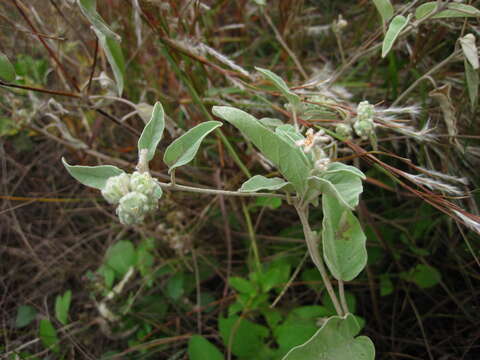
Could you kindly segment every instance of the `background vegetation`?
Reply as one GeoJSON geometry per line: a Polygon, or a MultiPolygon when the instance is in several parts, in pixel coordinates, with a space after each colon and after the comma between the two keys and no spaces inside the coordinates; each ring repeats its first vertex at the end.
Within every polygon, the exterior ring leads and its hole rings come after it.
{"type": "MultiPolygon", "coordinates": [[[[424,22],[401,36],[385,59],[380,56],[385,27],[372,1],[268,0],[264,9],[255,1],[98,0],[98,11],[120,38],[126,70],[122,101],[112,88],[113,73],[90,25],[74,1],[42,0],[11,0],[0,3],[0,49],[14,65],[17,79],[0,87],[0,158],[1,162],[0,229],[0,353],[3,358],[134,359],[195,359],[195,347],[212,351],[204,359],[230,358],[247,359],[278,359],[290,348],[307,340],[333,311],[316,270],[307,255],[298,218],[280,199],[262,198],[250,200],[166,192],[157,213],[140,226],[123,227],[97,191],[90,190],[73,181],[59,162],[62,155],[76,164],[91,165],[109,163],[132,169],[137,161],[136,143],[150,105],[161,100],[168,116],[165,146],[175,137],[197,124],[212,119],[211,105],[233,105],[258,116],[290,121],[291,113],[273,87],[254,71],[254,66],[270,69],[283,77],[299,95],[310,101],[315,94],[335,99],[331,111],[315,112],[298,120],[315,126],[340,122],[339,111],[354,115],[357,103],[366,99],[380,108],[397,107],[397,115],[377,133],[378,151],[374,151],[369,141],[355,140],[356,147],[339,149],[339,160],[357,165],[368,175],[358,213],[368,237],[369,262],[366,271],[347,288],[351,308],[376,346],[378,359],[476,359],[480,357],[479,308],[479,265],[477,189],[479,159],[476,85],[465,81],[465,65],[458,39],[469,32],[478,35],[478,17],[438,19],[424,22]],[[458,193],[416,180],[394,181],[404,172],[419,174],[418,166],[456,177],[447,181],[458,193]],[[340,29],[340,14],[347,23],[340,29]]],[[[223,126],[226,140],[214,135],[206,140],[194,164],[177,170],[177,181],[182,184],[236,190],[250,173],[272,174],[268,163],[231,127],[223,126]]],[[[424,1],[395,1],[397,13],[407,13],[424,1]]],[[[169,180],[159,156],[150,163],[153,175],[169,180]]]]}

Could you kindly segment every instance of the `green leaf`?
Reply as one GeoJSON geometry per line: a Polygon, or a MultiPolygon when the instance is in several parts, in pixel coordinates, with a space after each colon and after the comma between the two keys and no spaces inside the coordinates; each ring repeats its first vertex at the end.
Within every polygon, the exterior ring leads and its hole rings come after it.
{"type": "Polygon", "coordinates": [[[232,107],[214,106],[213,113],[217,116],[222,118],[236,127],[261,151],[261,153],[277,166],[282,175],[291,183],[299,194],[304,194],[307,188],[306,180],[312,168],[311,164],[306,161],[304,152],[298,147],[294,146],[264,126],[253,116],[241,110],[232,107]]]}
{"type": "MultiPolygon", "coordinates": [[[[432,17],[432,19],[446,18],[457,17],[461,18],[468,17],[480,17],[480,11],[476,8],[472,6],[464,4],[456,3],[449,3],[446,10],[441,11],[432,17]]],[[[432,1],[423,4],[418,7],[415,12],[415,16],[418,21],[426,17],[437,9],[438,1],[432,1]]]]}
{"type": "Polygon", "coordinates": [[[173,169],[186,164],[192,161],[198,151],[202,141],[211,132],[222,125],[222,123],[217,121],[208,121],[198,125],[191,129],[171,143],[167,148],[164,155],[164,162],[169,168],[169,174],[173,169]]]}
{"type": "Polygon", "coordinates": [[[261,175],[256,175],[244,182],[238,191],[241,192],[257,192],[263,190],[275,191],[281,189],[289,183],[282,179],[277,177],[271,178],[267,178],[261,175]]]}
{"type": "Polygon", "coordinates": [[[117,167],[111,165],[91,166],[73,166],[68,164],[64,158],[62,158],[62,162],[65,167],[71,176],[84,185],[87,186],[102,190],[105,186],[106,182],[110,177],[117,176],[125,172],[117,167]]]}
{"type": "Polygon", "coordinates": [[[241,358],[250,359],[254,359],[258,351],[262,346],[265,339],[269,336],[269,331],[265,326],[259,325],[237,316],[219,319],[219,331],[225,347],[231,346],[231,350],[233,354],[241,358]]]}
{"type": "Polygon", "coordinates": [[[117,242],[109,248],[106,254],[106,264],[112,269],[121,277],[126,274],[130,267],[135,266],[136,262],[136,252],[134,246],[131,241],[126,241],[122,240],[117,242]]]}
{"type": "Polygon", "coordinates": [[[109,63],[112,68],[116,82],[118,95],[120,96],[122,94],[124,85],[125,61],[120,45],[120,43],[116,38],[108,36],[94,27],[94,30],[101,46],[104,51],[106,56],[109,63]]]}
{"type": "Polygon", "coordinates": [[[323,196],[328,195],[335,198],[345,207],[353,210],[358,205],[359,197],[363,190],[363,187],[360,178],[349,173],[341,172],[336,172],[329,174],[324,174],[321,178],[316,176],[310,177],[308,182],[310,189],[308,196],[309,199],[314,201],[318,195],[323,194],[323,196]]]}
{"type": "Polygon", "coordinates": [[[386,296],[391,294],[394,290],[394,286],[388,274],[384,274],[380,275],[380,296],[386,296]]]}
{"type": "Polygon", "coordinates": [[[438,284],[441,280],[441,275],[439,271],[435,268],[431,266],[422,264],[418,264],[413,268],[406,274],[402,275],[405,280],[413,282],[421,288],[429,288],[434,286],[438,284]]]}
{"type": "Polygon", "coordinates": [[[199,335],[195,335],[190,338],[188,345],[188,354],[189,360],[223,360],[224,358],[223,354],[219,351],[217,347],[203,337],[199,335]]]}
{"type": "Polygon", "coordinates": [[[39,332],[39,336],[44,347],[49,348],[54,352],[58,353],[60,352],[59,341],[56,330],[55,329],[50,321],[43,318],[40,322],[39,332]]]}
{"type": "Polygon", "coordinates": [[[155,154],[156,149],[162,137],[165,126],[164,113],[163,107],[160,102],[156,102],[153,108],[150,119],[147,124],[146,124],[138,141],[138,150],[147,149],[148,153],[147,157],[148,161],[152,160],[155,154]]]}
{"type": "Polygon", "coordinates": [[[382,21],[386,23],[387,22],[391,19],[394,13],[394,9],[390,1],[391,0],[373,0],[374,3],[376,7],[382,18],[382,21]]]}
{"type": "Polygon", "coordinates": [[[266,79],[270,80],[277,90],[281,92],[287,99],[292,105],[297,105],[300,101],[299,96],[292,92],[287,85],[283,79],[271,71],[270,70],[258,67],[254,68],[261,73],[266,79]]]}
{"type": "Polygon", "coordinates": [[[257,290],[253,284],[249,281],[243,278],[237,277],[230,277],[228,280],[230,286],[240,293],[244,293],[250,295],[255,295],[257,292],[257,290]]]}
{"type": "Polygon", "coordinates": [[[174,275],[168,280],[166,288],[166,292],[169,297],[174,300],[178,300],[184,294],[185,290],[185,275],[181,272],[174,275]]]}
{"type": "Polygon", "coordinates": [[[22,305],[18,307],[16,318],[15,325],[16,328],[20,328],[28,326],[35,318],[37,314],[37,312],[35,308],[31,306],[26,305],[22,305]]]}
{"type": "Polygon", "coordinates": [[[15,80],[16,76],[15,68],[14,67],[11,63],[6,55],[1,52],[0,53],[0,79],[1,79],[8,82],[12,82],[15,80]]]}
{"type": "Polygon", "coordinates": [[[252,208],[261,207],[267,207],[271,209],[278,209],[282,204],[282,199],[273,197],[266,196],[262,196],[260,197],[256,197],[255,202],[252,208]]]}
{"type": "Polygon", "coordinates": [[[323,253],[326,264],[334,277],[339,280],[350,281],[354,279],[363,269],[367,262],[366,238],[358,221],[352,212],[346,208],[334,197],[324,193],[322,203],[324,216],[322,233],[323,253]]]}
{"type": "Polygon", "coordinates": [[[478,99],[478,90],[480,79],[479,81],[479,76],[478,71],[474,69],[472,65],[466,60],[464,62],[467,87],[468,92],[472,111],[474,110],[477,105],[478,99]]]}
{"type": "Polygon", "coordinates": [[[289,351],[283,360],[317,360],[321,359],[348,360],[354,359],[357,360],[374,360],[375,356],[375,350],[374,345],[370,339],[365,336],[355,337],[361,329],[355,318],[352,314],[348,314],[344,317],[334,316],[330,317],[318,331],[305,343],[295,347],[289,351]]]}
{"type": "Polygon", "coordinates": [[[384,58],[390,51],[395,41],[401,32],[407,25],[409,21],[411,16],[407,18],[401,15],[398,15],[394,17],[389,26],[382,45],[382,58],[384,58]]]}
{"type": "Polygon", "coordinates": [[[70,306],[71,300],[71,294],[72,296],[71,290],[67,290],[63,295],[59,295],[56,297],[55,310],[56,317],[61,324],[66,325],[67,325],[68,321],[68,314],[70,306]]]}
{"type": "Polygon", "coordinates": [[[96,30],[103,34],[106,37],[110,37],[120,41],[121,37],[110,29],[108,26],[98,13],[96,9],[98,7],[96,6],[97,0],[78,0],[78,4],[82,12],[96,30]]]}

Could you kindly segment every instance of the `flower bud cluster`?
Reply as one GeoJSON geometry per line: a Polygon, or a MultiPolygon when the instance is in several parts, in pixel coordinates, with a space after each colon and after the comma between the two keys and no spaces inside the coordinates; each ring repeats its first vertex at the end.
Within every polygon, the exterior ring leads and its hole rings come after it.
{"type": "Polygon", "coordinates": [[[306,138],[302,140],[297,141],[295,145],[303,147],[304,153],[311,153],[314,163],[314,167],[313,171],[317,172],[321,172],[325,171],[330,163],[330,159],[322,147],[332,142],[333,140],[330,136],[325,134],[324,130],[321,130],[314,134],[314,130],[311,127],[306,134],[306,138]]]}
{"type": "Polygon", "coordinates": [[[161,197],[163,192],[157,180],[151,177],[149,173],[145,172],[143,173],[136,172],[129,174],[124,173],[117,176],[111,177],[107,180],[106,185],[102,191],[104,199],[111,204],[118,204],[116,211],[121,223],[127,225],[137,224],[142,222],[147,214],[158,208],[158,201],[161,197]]]}
{"type": "Polygon", "coordinates": [[[357,116],[355,122],[353,126],[355,131],[357,135],[363,139],[367,139],[374,134],[375,124],[373,120],[375,109],[374,111],[374,106],[367,101],[363,101],[358,104],[357,109],[357,116]]]}

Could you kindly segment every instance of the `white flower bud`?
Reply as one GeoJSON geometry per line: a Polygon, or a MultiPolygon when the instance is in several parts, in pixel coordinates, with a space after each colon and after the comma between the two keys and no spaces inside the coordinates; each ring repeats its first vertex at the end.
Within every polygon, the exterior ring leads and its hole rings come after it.
{"type": "Polygon", "coordinates": [[[370,135],[374,133],[374,130],[375,126],[372,120],[362,120],[358,121],[358,119],[354,124],[354,128],[357,135],[363,139],[367,139],[370,135]]]}
{"type": "Polygon", "coordinates": [[[127,194],[120,199],[119,204],[117,208],[117,214],[119,217],[121,223],[128,225],[139,223],[143,221],[146,213],[150,210],[148,197],[140,192],[132,191],[127,194]]]}
{"type": "Polygon", "coordinates": [[[101,192],[106,201],[111,204],[115,204],[119,202],[121,198],[129,192],[130,176],[125,173],[120,174],[122,175],[115,176],[108,179],[104,188],[101,192]]]}

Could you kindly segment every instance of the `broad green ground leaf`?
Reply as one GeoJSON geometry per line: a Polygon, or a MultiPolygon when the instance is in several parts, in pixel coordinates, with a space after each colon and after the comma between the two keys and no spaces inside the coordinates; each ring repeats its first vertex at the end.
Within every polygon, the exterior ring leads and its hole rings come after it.
{"type": "Polygon", "coordinates": [[[97,0],[78,0],[78,4],[82,12],[96,30],[102,33],[104,36],[113,38],[120,42],[121,37],[110,29],[108,26],[98,13],[96,9],[97,9],[97,0]]]}
{"type": "Polygon", "coordinates": [[[355,337],[360,330],[359,325],[352,314],[348,314],[344,317],[334,316],[330,317],[318,331],[305,343],[295,347],[289,351],[283,360],[354,360],[374,360],[375,356],[375,350],[374,345],[368,337],[364,336],[355,337]]]}
{"type": "Polygon", "coordinates": [[[151,113],[150,119],[147,124],[146,124],[138,141],[138,150],[147,149],[148,153],[147,157],[148,161],[152,160],[155,154],[156,149],[162,137],[165,126],[164,110],[160,102],[156,102],[151,113]]]}
{"type": "Polygon", "coordinates": [[[252,208],[259,207],[264,208],[262,207],[267,207],[271,209],[278,209],[282,204],[282,199],[273,197],[266,196],[262,196],[260,197],[256,197],[255,202],[252,208]]]}
{"type": "Polygon", "coordinates": [[[414,268],[410,269],[408,273],[401,276],[406,280],[413,282],[422,288],[429,288],[434,286],[438,284],[441,280],[441,275],[439,271],[435,268],[431,266],[422,264],[417,264],[414,268]]]}
{"type": "Polygon", "coordinates": [[[279,76],[271,71],[270,70],[258,67],[254,68],[261,73],[266,79],[270,80],[277,90],[281,92],[287,99],[292,105],[297,105],[300,101],[299,96],[292,92],[287,85],[283,79],[279,76]]]}
{"type": "Polygon", "coordinates": [[[6,55],[1,52],[0,53],[0,79],[5,80],[3,81],[11,82],[15,80],[16,76],[15,68],[14,67],[9,60],[6,55]]]}
{"type": "Polygon", "coordinates": [[[60,348],[58,343],[59,341],[56,330],[55,329],[50,321],[43,318],[40,322],[39,332],[39,336],[43,345],[47,348],[50,348],[53,352],[60,353],[60,348]]]}
{"type": "Polygon", "coordinates": [[[176,273],[176,274],[169,278],[166,288],[166,292],[169,297],[174,300],[178,300],[184,293],[184,289],[185,277],[184,273],[180,272],[181,273],[176,273]]]}
{"type": "Polygon", "coordinates": [[[106,254],[106,264],[111,268],[121,277],[126,274],[130,267],[135,266],[136,262],[136,252],[133,244],[129,241],[121,240],[116,243],[109,248],[106,254]]]}
{"type": "Polygon", "coordinates": [[[276,177],[272,178],[267,178],[261,175],[256,175],[244,182],[238,191],[243,192],[256,192],[264,190],[268,190],[272,191],[280,189],[289,184],[285,180],[276,177]]]}
{"type": "MultiPolygon", "coordinates": [[[[476,8],[470,5],[457,3],[449,3],[446,9],[438,13],[431,18],[433,19],[459,17],[459,18],[470,17],[480,17],[480,11],[476,8]]],[[[437,9],[437,1],[432,1],[423,4],[418,7],[415,12],[415,16],[417,20],[423,19],[437,9]]]]}
{"type": "Polygon", "coordinates": [[[477,105],[478,99],[478,93],[479,81],[480,83],[479,77],[478,70],[475,70],[471,64],[466,60],[464,61],[466,82],[472,111],[474,110],[477,105]]]}
{"type": "Polygon", "coordinates": [[[115,38],[110,36],[106,36],[105,34],[94,27],[94,30],[101,46],[104,51],[106,56],[109,63],[112,68],[116,82],[118,95],[122,95],[124,84],[125,62],[122,50],[120,46],[120,42],[115,38]]]}
{"type": "Polygon", "coordinates": [[[390,23],[383,42],[382,47],[382,58],[384,58],[390,51],[393,46],[395,41],[401,32],[407,25],[410,19],[410,16],[407,18],[402,15],[396,15],[390,23]]]}
{"type": "Polygon", "coordinates": [[[117,176],[123,173],[123,170],[111,165],[91,166],[87,166],[69,165],[63,157],[62,162],[65,167],[71,176],[84,185],[87,186],[102,190],[105,186],[106,182],[110,177],[117,176]]]}
{"type": "Polygon", "coordinates": [[[251,295],[255,295],[257,292],[257,290],[253,284],[249,281],[243,278],[239,277],[230,277],[228,280],[229,285],[233,288],[240,293],[243,293],[251,295]]]}
{"type": "Polygon", "coordinates": [[[225,347],[228,347],[229,343],[231,344],[231,350],[233,354],[241,358],[250,359],[255,359],[258,352],[264,343],[269,334],[268,328],[245,319],[235,316],[227,318],[220,317],[219,322],[219,331],[225,347]],[[231,334],[232,339],[229,338],[231,334]]]}
{"type": "Polygon", "coordinates": [[[394,290],[394,286],[389,275],[387,274],[383,274],[381,275],[380,276],[380,296],[386,296],[391,294],[394,290]]]}
{"type": "Polygon", "coordinates": [[[164,162],[169,168],[169,172],[178,167],[186,164],[193,160],[198,151],[202,141],[211,132],[222,125],[222,123],[217,121],[208,121],[198,125],[191,129],[171,143],[167,148],[164,155],[164,162]]]}
{"type": "Polygon", "coordinates": [[[299,194],[304,194],[307,185],[306,183],[312,166],[306,161],[303,151],[298,147],[294,146],[264,126],[253,116],[241,110],[232,107],[218,106],[213,106],[213,113],[217,116],[222,118],[236,127],[242,132],[244,136],[252,142],[261,152],[266,157],[275,164],[281,173],[294,187],[299,194]]]}
{"type": "Polygon", "coordinates": [[[373,0],[374,3],[376,7],[382,18],[383,22],[388,22],[392,17],[394,13],[394,9],[390,1],[391,0],[373,0]]]}
{"type": "Polygon", "coordinates": [[[35,318],[37,314],[37,312],[35,308],[31,306],[27,305],[22,305],[18,307],[17,312],[15,323],[15,327],[17,328],[21,328],[29,325],[35,318]]]}
{"type": "Polygon", "coordinates": [[[203,337],[199,335],[195,335],[190,338],[188,345],[188,350],[189,360],[223,360],[224,358],[223,354],[219,351],[217,347],[203,337]]]}
{"type": "Polygon", "coordinates": [[[55,311],[56,317],[59,322],[64,325],[67,325],[68,321],[68,316],[71,300],[71,294],[72,296],[71,290],[67,290],[63,295],[58,295],[56,298],[55,307],[55,311]]]}
{"type": "Polygon", "coordinates": [[[322,233],[323,255],[326,263],[333,276],[338,280],[349,281],[353,280],[364,268],[367,262],[366,238],[359,222],[355,216],[349,209],[345,207],[334,197],[324,193],[322,200],[322,206],[324,215],[322,233]]]}

